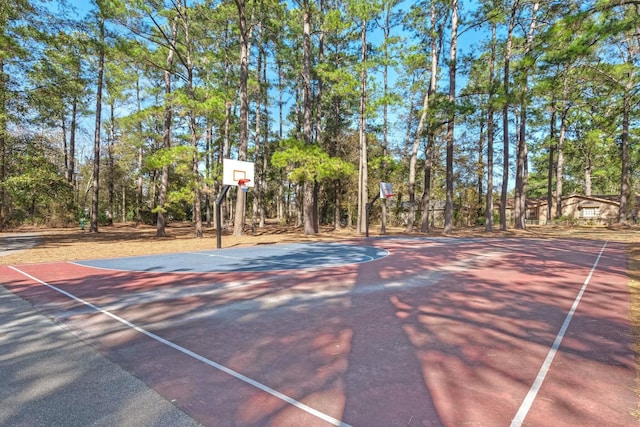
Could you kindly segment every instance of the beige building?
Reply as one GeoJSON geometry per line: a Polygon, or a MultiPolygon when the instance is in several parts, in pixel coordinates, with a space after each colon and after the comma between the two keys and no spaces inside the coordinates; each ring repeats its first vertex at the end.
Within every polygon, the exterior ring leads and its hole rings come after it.
{"type": "MultiPolygon", "coordinates": [[[[561,216],[560,221],[581,225],[610,225],[614,223],[618,220],[619,207],[619,196],[587,196],[576,194],[566,196],[562,197],[561,204],[561,216]]],[[[526,214],[527,224],[544,225],[548,223],[547,219],[548,205],[547,199],[527,199],[526,203],[527,215],[526,214]]],[[[635,203],[632,203],[631,210],[632,214],[630,220],[636,222],[638,214],[638,206],[640,206],[640,196],[637,196],[635,203]]],[[[507,208],[507,217],[512,224],[514,219],[513,199],[510,199],[507,208]]],[[[554,197],[551,209],[551,222],[557,222],[556,215],[556,201],[554,197]]]]}

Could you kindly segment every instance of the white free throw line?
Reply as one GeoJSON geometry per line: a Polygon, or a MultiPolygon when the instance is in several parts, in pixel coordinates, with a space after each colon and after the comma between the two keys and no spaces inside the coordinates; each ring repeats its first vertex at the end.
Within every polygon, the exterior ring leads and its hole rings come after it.
{"type": "Polygon", "coordinates": [[[553,360],[559,348],[574,314],[589,283],[592,276],[607,245],[607,240],[602,247],[573,304],[565,319],[563,324],[558,333],[553,344],[548,353],[545,360],[540,369],[537,376],[510,425],[512,427],[520,427],[524,421],[540,389],[553,360]]]}
{"type": "Polygon", "coordinates": [[[45,286],[70,298],[91,308],[96,311],[108,316],[134,330],[208,365],[257,388],[293,406],[336,426],[343,427],[351,427],[350,425],[321,412],[280,392],[222,365],[148,331],[114,314],[57,287],[49,284],[20,270],[12,266],[8,266],[13,270],[45,286]]]}

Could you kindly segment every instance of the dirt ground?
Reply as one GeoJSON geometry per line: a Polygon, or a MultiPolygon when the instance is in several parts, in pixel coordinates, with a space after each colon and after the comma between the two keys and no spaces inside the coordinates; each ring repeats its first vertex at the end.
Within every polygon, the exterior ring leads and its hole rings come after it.
{"type": "MultiPolygon", "coordinates": [[[[90,233],[88,229],[72,228],[59,229],[27,227],[0,232],[0,249],[5,238],[29,236],[33,236],[34,247],[22,250],[18,247],[0,252],[0,265],[80,260],[203,250],[216,248],[216,229],[204,227],[204,237],[196,240],[194,228],[190,223],[175,223],[168,225],[166,229],[167,237],[156,237],[156,230],[154,226],[124,223],[106,227],[100,227],[98,233],[90,233]]],[[[516,230],[485,232],[483,228],[476,227],[472,228],[456,229],[446,237],[523,238],[561,238],[618,241],[628,243],[629,253],[631,261],[640,257],[640,226],[611,228],[563,227],[544,226],[546,227],[530,227],[526,230],[516,230]]],[[[336,230],[331,227],[323,227],[317,235],[305,236],[301,227],[285,226],[270,222],[266,227],[254,230],[246,229],[243,236],[232,236],[230,232],[224,232],[222,236],[222,248],[290,242],[313,241],[327,241],[361,237],[354,229],[346,229],[336,230]]],[[[387,227],[387,235],[406,235],[403,229],[396,227],[387,227]]],[[[426,234],[413,232],[413,236],[443,236],[442,230],[438,229],[426,234]]],[[[381,236],[379,225],[371,225],[370,237],[381,236]]],[[[638,280],[640,276],[636,275],[631,279],[638,280]]]]}
{"type": "MultiPolygon", "coordinates": [[[[78,229],[56,229],[22,228],[0,233],[0,265],[9,265],[119,257],[216,249],[216,233],[214,228],[205,228],[203,238],[195,239],[194,227],[190,224],[170,224],[167,228],[167,237],[156,237],[155,227],[128,223],[100,228],[98,234],[78,229]],[[10,246],[6,243],[17,238],[18,242],[24,238],[29,248],[23,249],[19,244],[10,246]]],[[[483,228],[456,229],[449,237],[520,238],[546,238],[581,239],[622,242],[627,244],[629,283],[631,299],[630,317],[633,325],[636,359],[640,369],[640,226],[602,228],[545,226],[541,227],[530,227],[526,230],[516,230],[485,232],[483,228]]],[[[318,235],[305,236],[302,229],[273,223],[264,228],[253,231],[248,228],[243,236],[236,237],[227,232],[222,235],[222,248],[243,246],[262,245],[286,242],[317,241],[332,241],[363,236],[350,229],[335,230],[325,226],[318,235]]],[[[387,235],[405,235],[402,228],[388,228],[387,235]]],[[[380,236],[379,226],[371,225],[370,236],[380,236]]],[[[427,234],[432,237],[443,235],[440,229],[427,234]]],[[[414,237],[426,234],[413,233],[414,237]]]]}

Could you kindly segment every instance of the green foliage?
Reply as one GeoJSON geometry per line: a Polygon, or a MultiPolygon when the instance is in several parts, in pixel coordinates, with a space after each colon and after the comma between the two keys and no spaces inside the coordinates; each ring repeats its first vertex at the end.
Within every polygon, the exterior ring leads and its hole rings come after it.
{"type": "Polygon", "coordinates": [[[0,183],[1,188],[11,202],[11,208],[7,219],[8,223],[17,225],[25,223],[51,225],[57,226],[64,225],[74,221],[73,189],[66,181],[56,166],[47,155],[50,151],[45,141],[26,138],[21,140],[14,140],[12,146],[13,153],[16,161],[11,164],[4,181],[0,183]]]}
{"type": "Polygon", "coordinates": [[[167,202],[165,205],[165,211],[171,219],[181,221],[191,219],[191,213],[193,204],[194,196],[193,190],[187,187],[182,187],[169,192],[167,195],[167,202]]]}
{"type": "Polygon", "coordinates": [[[174,146],[168,149],[162,148],[147,156],[146,159],[145,166],[147,170],[158,170],[165,166],[171,166],[181,168],[190,167],[192,148],[188,146],[181,145],[179,146],[174,146]]]}
{"type": "Polygon", "coordinates": [[[291,181],[298,182],[310,182],[346,178],[353,176],[357,172],[354,165],[342,159],[329,156],[322,148],[317,145],[306,145],[301,141],[293,139],[282,141],[279,150],[274,153],[271,160],[273,166],[286,170],[291,181]]]}
{"type": "MultiPolygon", "coordinates": [[[[220,184],[220,157],[238,152],[240,103],[237,99],[239,36],[237,5],[227,1],[174,2],[108,0],[93,2],[86,19],[76,19],[64,9],[58,17],[45,0],[17,0],[0,6],[0,145],[3,155],[1,185],[4,212],[11,221],[49,221],[75,211],[74,200],[81,199],[93,183],[86,146],[94,131],[87,125],[95,83],[96,46],[101,43],[94,28],[99,16],[107,18],[105,84],[103,141],[108,141],[116,165],[101,168],[100,186],[115,185],[116,197],[130,219],[134,207],[148,214],[158,202],[160,170],[168,165],[170,178],[164,212],[174,219],[190,218],[193,201],[193,159],[199,162],[210,195],[220,184]],[[75,107],[81,128],[76,130],[77,188],[65,181],[65,156],[70,156],[71,118],[75,107]],[[161,148],[167,107],[172,107],[171,149],[161,148]],[[168,64],[173,17],[177,19],[174,63],[168,64]],[[48,138],[14,138],[25,131],[48,138]],[[165,93],[165,77],[170,78],[171,93],[165,93]],[[189,119],[195,115],[192,144],[189,119]],[[112,106],[115,118],[105,119],[112,106]]],[[[359,141],[356,133],[362,70],[367,69],[367,129],[370,189],[383,179],[406,195],[408,145],[413,141],[424,94],[430,82],[430,48],[435,40],[441,58],[448,55],[452,3],[438,0],[401,4],[397,1],[289,2],[266,0],[246,3],[253,48],[248,66],[250,128],[249,158],[268,171],[261,203],[269,208],[280,201],[273,190],[286,174],[291,182],[320,182],[320,208],[331,213],[334,201],[340,199],[344,209],[355,210],[359,141]],[[307,4],[312,16],[311,124],[316,142],[308,146],[297,140],[301,138],[302,9],[307,4]],[[366,20],[368,59],[361,63],[361,34],[366,20]],[[387,67],[392,77],[388,88],[382,86],[382,71],[387,67]],[[281,112],[283,132],[294,138],[278,142],[281,112]],[[349,185],[329,191],[334,181],[348,181],[349,185]],[[382,123],[382,107],[388,110],[388,123],[382,123]],[[266,73],[258,74],[258,57],[266,73]],[[388,22],[389,38],[381,34],[388,22]],[[435,23],[431,23],[431,5],[435,12],[435,23]]],[[[633,3],[605,1],[541,2],[531,53],[524,52],[532,4],[489,1],[470,3],[459,16],[470,32],[479,31],[471,49],[460,45],[459,81],[467,83],[453,104],[446,99],[447,61],[440,63],[436,93],[432,94],[419,157],[417,191],[424,187],[424,143],[428,134],[434,141],[432,200],[444,199],[443,124],[456,113],[455,184],[460,204],[477,204],[477,175],[484,170],[487,110],[507,108],[510,138],[522,115],[515,100],[525,93],[525,74],[532,89],[527,94],[528,196],[546,197],[549,147],[557,143],[561,113],[566,114],[564,179],[566,192],[584,192],[586,170],[590,170],[594,193],[612,194],[619,191],[622,167],[620,146],[624,100],[631,106],[629,131],[631,180],[638,190],[640,159],[638,121],[638,89],[637,9],[633,3]],[[513,5],[516,21],[508,94],[503,91],[504,37],[513,5]],[[496,64],[493,87],[489,87],[489,66],[494,47],[496,64]],[[498,38],[493,46],[488,36],[491,24],[496,23],[498,38]],[[549,137],[553,111],[555,138],[549,137]]],[[[502,123],[500,114],[495,114],[494,188],[500,176],[502,123]]],[[[100,219],[105,211],[107,192],[101,189],[100,219]]]]}

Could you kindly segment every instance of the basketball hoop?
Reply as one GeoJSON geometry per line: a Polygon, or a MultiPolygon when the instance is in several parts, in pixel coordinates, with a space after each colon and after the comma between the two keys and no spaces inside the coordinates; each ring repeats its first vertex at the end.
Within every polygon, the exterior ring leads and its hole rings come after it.
{"type": "Polygon", "coordinates": [[[239,181],[238,179],[238,184],[242,191],[246,193],[248,190],[248,185],[247,185],[250,181],[250,179],[240,179],[239,181]]]}
{"type": "Polygon", "coordinates": [[[389,200],[393,198],[394,196],[392,189],[392,184],[390,183],[381,182],[380,185],[380,198],[384,200],[389,200]]]}

